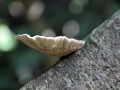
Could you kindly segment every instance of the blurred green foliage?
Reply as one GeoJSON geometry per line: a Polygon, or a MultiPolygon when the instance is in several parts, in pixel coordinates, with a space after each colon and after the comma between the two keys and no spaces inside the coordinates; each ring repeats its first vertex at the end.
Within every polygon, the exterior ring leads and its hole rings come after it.
{"type": "Polygon", "coordinates": [[[0,24],[0,51],[9,51],[13,49],[14,47],[15,49],[16,44],[16,40],[15,36],[9,29],[6,25],[2,24],[0,24]]]}
{"type": "Polygon", "coordinates": [[[120,1],[118,0],[0,0],[0,19],[5,22],[0,22],[0,90],[17,90],[21,87],[26,83],[33,79],[44,72],[48,69],[54,64],[58,61],[58,58],[53,57],[42,53],[38,51],[31,49],[21,42],[16,40],[14,34],[24,34],[26,33],[31,35],[32,36],[36,35],[53,36],[61,36],[65,35],[68,37],[70,37],[78,39],[83,39],[95,28],[108,18],[115,12],[120,8],[120,1]]]}

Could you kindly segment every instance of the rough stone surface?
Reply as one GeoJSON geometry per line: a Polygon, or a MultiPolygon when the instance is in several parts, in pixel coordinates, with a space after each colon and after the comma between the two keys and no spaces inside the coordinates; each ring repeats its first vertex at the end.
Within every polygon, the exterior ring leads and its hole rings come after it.
{"type": "Polygon", "coordinates": [[[79,50],[73,54],[61,59],[62,61],[52,68],[45,73],[40,76],[36,79],[30,82],[20,89],[21,90],[120,90],[120,10],[117,12],[111,17],[107,20],[101,25],[94,30],[93,31],[85,40],[86,41],[86,45],[80,50],[79,50]]]}

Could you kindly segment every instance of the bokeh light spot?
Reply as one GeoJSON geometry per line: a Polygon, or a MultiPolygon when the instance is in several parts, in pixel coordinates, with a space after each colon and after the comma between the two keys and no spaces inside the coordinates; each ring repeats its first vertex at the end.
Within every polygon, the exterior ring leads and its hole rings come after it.
{"type": "Polygon", "coordinates": [[[15,36],[6,25],[0,25],[0,51],[9,51],[15,48],[17,43],[17,41],[15,37],[15,36]]]}
{"type": "Polygon", "coordinates": [[[17,65],[16,71],[17,77],[18,75],[19,81],[22,85],[23,84],[27,82],[33,78],[32,74],[32,70],[29,66],[25,65],[19,65],[18,67],[17,65]]]}
{"type": "Polygon", "coordinates": [[[39,1],[37,1],[33,3],[30,7],[27,14],[29,20],[35,20],[39,18],[42,14],[44,10],[45,6],[43,2],[39,1]]]}
{"type": "Polygon", "coordinates": [[[83,10],[83,5],[80,0],[74,0],[70,2],[68,6],[69,9],[71,13],[76,14],[78,14],[82,12],[83,10]]]}
{"type": "MultiPolygon", "coordinates": [[[[89,0],[81,0],[81,2],[82,2],[84,6],[88,4],[89,2],[89,0]]],[[[78,1],[79,1],[80,0],[78,0],[78,1]]]]}
{"type": "Polygon", "coordinates": [[[25,8],[22,2],[18,1],[15,1],[10,4],[8,9],[10,14],[11,14],[11,16],[15,17],[19,17],[24,13],[25,9],[25,8]]]}
{"type": "Polygon", "coordinates": [[[63,34],[68,37],[72,37],[70,38],[74,37],[79,34],[80,28],[79,24],[75,21],[73,20],[66,22],[63,26],[63,34]]]}
{"type": "Polygon", "coordinates": [[[45,29],[42,33],[41,35],[43,36],[50,37],[55,37],[56,35],[54,31],[55,30],[49,29],[45,29]]]}

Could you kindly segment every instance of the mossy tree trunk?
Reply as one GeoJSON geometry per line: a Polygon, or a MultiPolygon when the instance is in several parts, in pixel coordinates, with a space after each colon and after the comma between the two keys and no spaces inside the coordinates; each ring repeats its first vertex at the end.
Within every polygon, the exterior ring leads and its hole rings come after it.
{"type": "Polygon", "coordinates": [[[101,25],[94,30],[93,31],[89,36],[85,38],[86,44],[82,49],[64,58],[61,58],[61,62],[49,70],[45,73],[40,76],[36,79],[30,82],[20,89],[21,90],[120,90],[120,10],[117,12],[111,17],[107,20],[101,25]]]}

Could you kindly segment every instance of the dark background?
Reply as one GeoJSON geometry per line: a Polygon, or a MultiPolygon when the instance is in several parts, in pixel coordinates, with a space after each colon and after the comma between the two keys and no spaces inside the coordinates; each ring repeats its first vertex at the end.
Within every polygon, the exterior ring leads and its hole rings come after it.
{"type": "Polygon", "coordinates": [[[36,35],[49,36],[66,36],[72,38],[80,39],[84,39],[92,30],[98,26],[107,19],[115,12],[120,8],[120,1],[118,0],[0,0],[0,90],[17,90],[31,80],[35,78],[39,75],[43,73],[58,61],[59,59],[55,57],[45,54],[35,50],[28,47],[20,41],[16,40],[15,35],[20,34],[28,34],[32,36],[36,35]]]}

